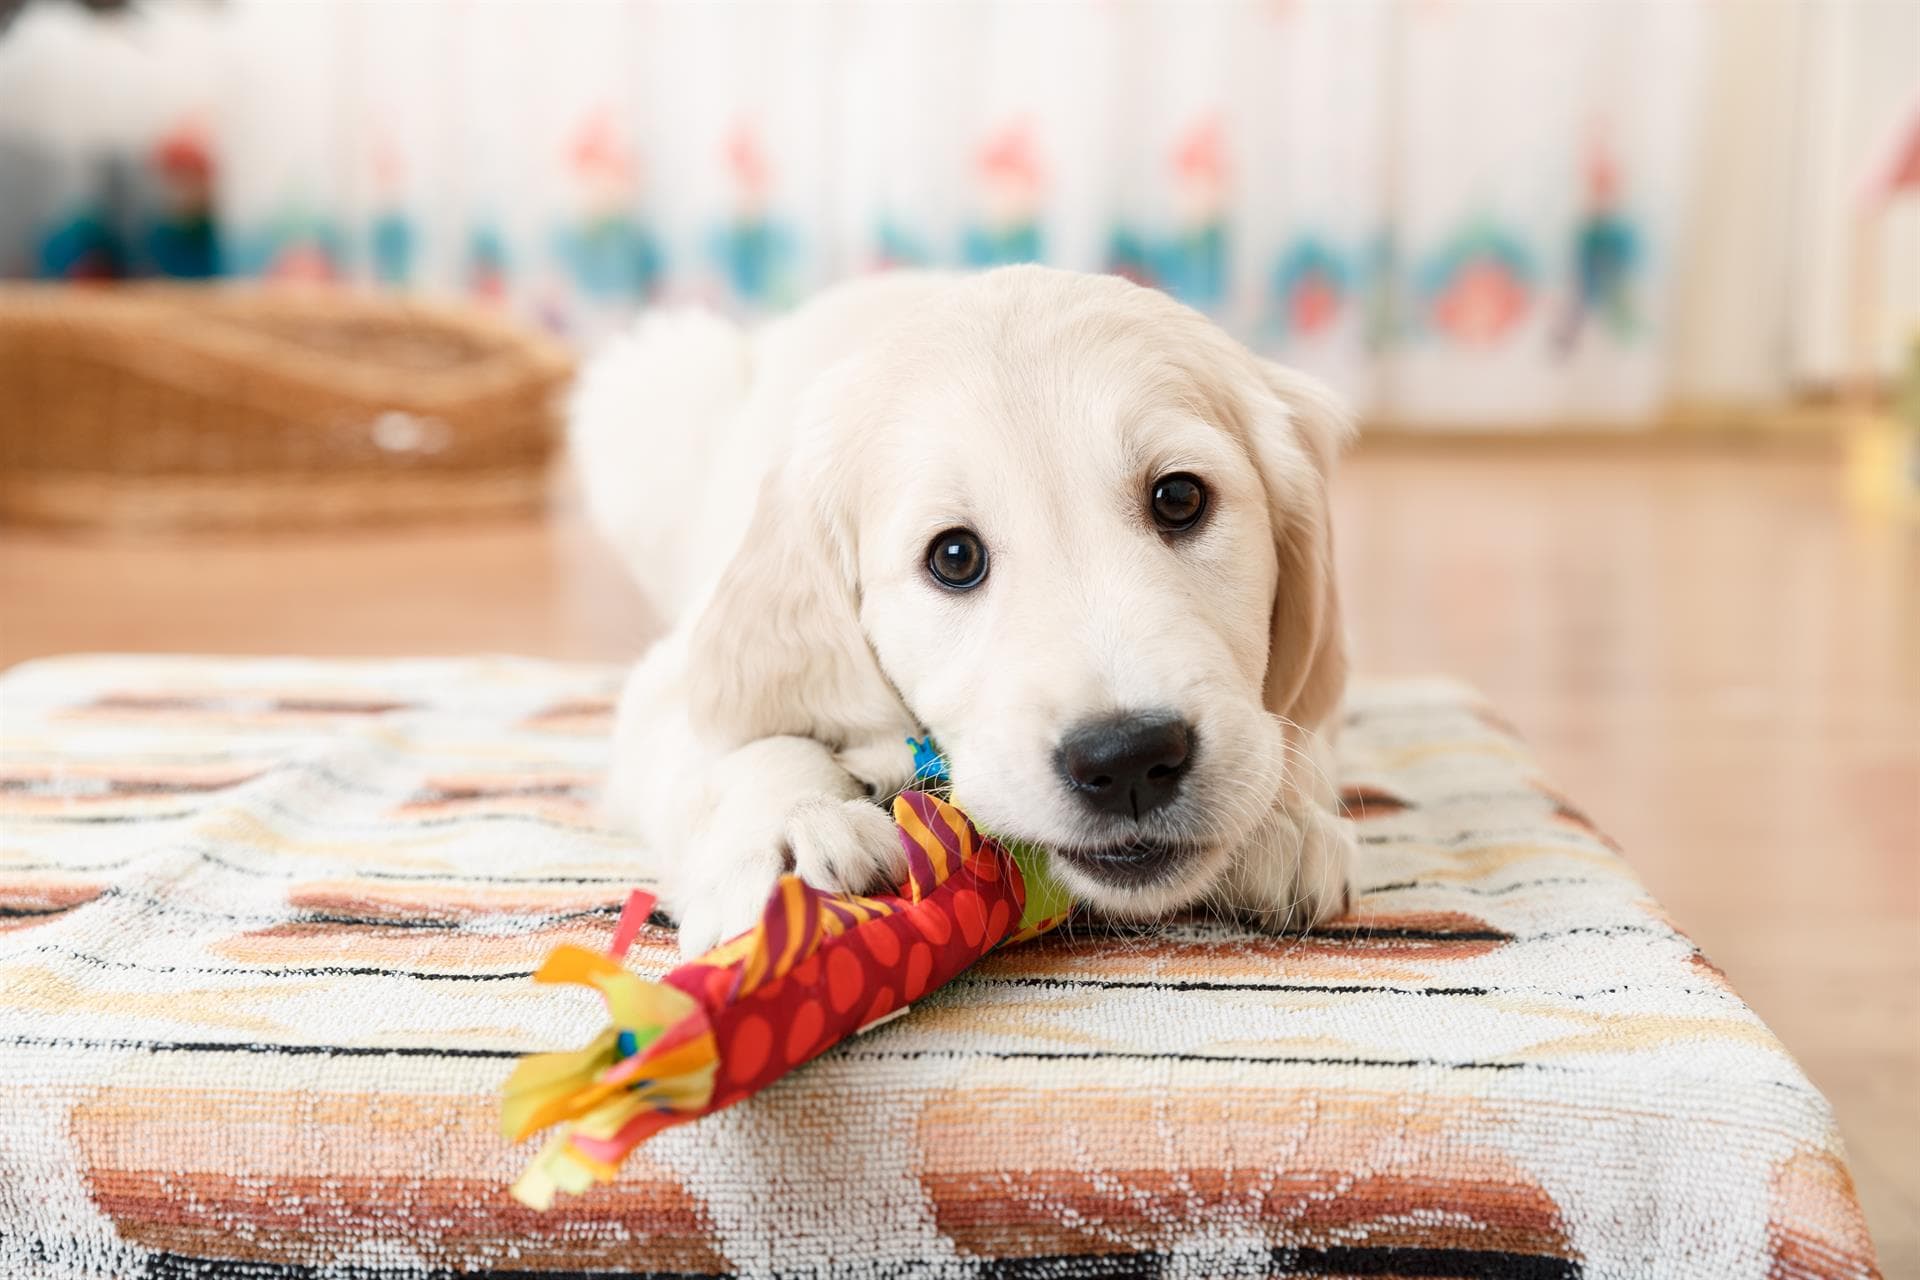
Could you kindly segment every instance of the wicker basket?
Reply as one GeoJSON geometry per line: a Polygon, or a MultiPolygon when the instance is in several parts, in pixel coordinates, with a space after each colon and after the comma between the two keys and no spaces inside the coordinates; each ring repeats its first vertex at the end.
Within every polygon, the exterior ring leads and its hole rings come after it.
{"type": "Polygon", "coordinates": [[[555,344],[471,313],[345,292],[146,286],[95,288],[0,286],[0,518],[30,523],[155,528],[311,525],[488,513],[534,507],[545,499],[547,466],[557,438],[559,390],[571,372],[570,360],[555,344]]]}

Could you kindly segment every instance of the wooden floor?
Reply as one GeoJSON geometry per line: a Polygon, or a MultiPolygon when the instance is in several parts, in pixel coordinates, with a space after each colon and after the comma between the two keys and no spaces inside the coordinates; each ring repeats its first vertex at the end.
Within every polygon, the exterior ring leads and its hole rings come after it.
{"type": "MultiPolygon", "coordinates": [[[[1836,1105],[1888,1277],[1920,1277],[1920,530],[1880,524],[1845,507],[1834,467],[1805,456],[1752,456],[1659,447],[1448,449],[1402,445],[1365,451],[1348,466],[1338,506],[1348,620],[1364,674],[1457,673],[1480,685],[1528,735],[1552,776],[1618,838],[1651,886],[1796,1053],[1836,1105]]],[[[339,654],[500,651],[581,658],[630,658],[655,627],[616,569],[569,514],[544,523],[278,539],[97,542],[0,532],[0,663],[77,649],[339,654]]]]}

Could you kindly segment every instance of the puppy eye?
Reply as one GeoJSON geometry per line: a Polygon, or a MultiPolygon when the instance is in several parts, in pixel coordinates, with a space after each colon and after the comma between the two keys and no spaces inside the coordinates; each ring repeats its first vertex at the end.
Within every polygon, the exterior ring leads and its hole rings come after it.
{"type": "Polygon", "coordinates": [[[987,577],[988,557],[986,548],[976,534],[966,528],[954,528],[937,535],[929,545],[927,560],[930,573],[943,586],[956,591],[966,591],[976,587],[987,577]]]}
{"type": "Polygon", "coordinates": [[[1181,532],[1191,528],[1200,520],[1207,507],[1207,490],[1199,478],[1187,473],[1174,473],[1155,480],[1151,492],[1151,509],[1155,522],[1162,531],[1181,532]]]}

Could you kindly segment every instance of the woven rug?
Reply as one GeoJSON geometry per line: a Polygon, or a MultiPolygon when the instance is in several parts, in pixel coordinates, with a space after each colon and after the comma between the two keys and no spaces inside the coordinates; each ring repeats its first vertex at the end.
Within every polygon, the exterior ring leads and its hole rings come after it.
{"type": "MultiPolygon", "coordinates": [[[[556,942],[603,947],[630,884],[631,848],[591,820],[619,673],[609,668],[482,660],[359,663],[74,658],[26,665],[0,681],[0,1276],[748,1275],[1860,1277],[1876,1270],[1828,1106],[1768,1030],[1642,889],[1605,837],[1545,783],[1515,734],[1470,692],[1442,682],[1362,686],[1353,698],[1340,758],[1365,857],[1354,913],[1313,938],[1277,940],[1198,920],[1134,932],[1082,928],[1003,955],[742,1106],[656,1138],[613,1184],[536,1215],[506,1195],[530,1153],[497,1137],[497,1090],[519,1054],[582,1044],[604,1020],[590,993],[533,985],[528,973],[556,942]]],[[[649,926],[630,962],[653,973],[674,963],[671,934],[649,926]]]]}

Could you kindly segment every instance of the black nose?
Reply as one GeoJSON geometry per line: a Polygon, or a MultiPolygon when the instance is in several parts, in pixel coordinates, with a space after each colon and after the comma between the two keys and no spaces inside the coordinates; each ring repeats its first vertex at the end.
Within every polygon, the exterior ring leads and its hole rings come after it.
{"type": "Polygon", "coordinates": [[[1065,734],[1055,755],[1060,773],[1091,807],[1103,813],[1137,818],[1172,801],[1190,760],[1193,734],[1185,719],[1167,711],[1112,716],[1080,723],[1065,734]]]}

